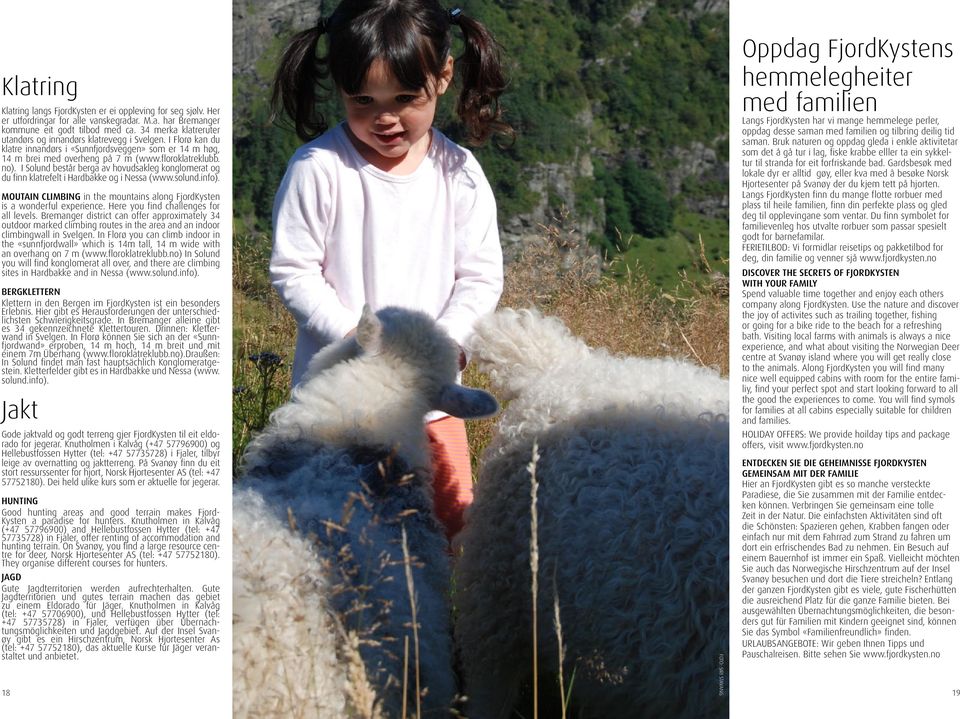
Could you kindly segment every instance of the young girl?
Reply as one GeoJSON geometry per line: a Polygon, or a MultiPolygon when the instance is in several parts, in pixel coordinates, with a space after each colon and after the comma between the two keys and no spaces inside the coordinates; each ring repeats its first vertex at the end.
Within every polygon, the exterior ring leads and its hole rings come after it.
{"type": "MultiPolygon", "coordinates": [[[[282,300],[299,323],[292,382],[298,383],[312,354],[326,344],[353,333],[365,302],[375,310],[390,304],[429,312],[462,348],[477,318],[495,309],[502,289],[502,261],[493,194],[474,156],[432,128],[438,98],[451,86],[456,68],[461,89],[456,108],[472,142],[480,143],[496,132],[510,132],[500,119],[498,99],[505,83],[495,43],[485,28],[456,9],[446,11],[434,0],[343,0],[330,16],[294,38],[283,54],[274,85],[273,106],[288,113],[305,144],[293,155],[275,199],[271,279],[282,300]],[[330,79],[344,106],[346,121],[329,129],[315,106],[321,81],[330,79]],[[456,63],[450,53],[452,25],[462,30],[466,52],[456,63]],[[319,58],[318,45],[325,38],[328,54],[319,58]]],[[[426,417],[434,458],[436,510],[450,537],[461,528],[463,511],[472,499],[472,478],[463,420],[441,415],[426,417]]]]}

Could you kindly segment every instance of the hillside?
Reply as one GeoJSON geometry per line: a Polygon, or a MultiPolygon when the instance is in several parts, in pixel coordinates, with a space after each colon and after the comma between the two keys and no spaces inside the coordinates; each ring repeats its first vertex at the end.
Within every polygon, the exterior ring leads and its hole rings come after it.
{"type": "MultiPolygon", "coordinates": [[[[655,282],[669,283],[678,270],[694,267],[701,234],[710,261],[727,257],[727,0],[464,0],[462,10],[484,22],[503,46],[512,82],[502,101],[507,119],[519,131],[516,142],[505,148],[491,144],[476,151],[497,196],[505,248],[519,247],[563,209],[581,234],[611,257],[622,256],[641,262],[655,282]]],[[[241,227],[268,230],[272,197],[290,153],[299,142],[291,134],[265,124],[267,87],[279,50],[289,34],[316,21],[316,2],[273,0],[258,4],[234,2],[235,138],[235,215],[241,227]]],[[[437,124],[455,140],[462,137],[448,101],[439,110],[437,124]]],[[[327,1],[325,13],[336,5],[327,1]]]]}

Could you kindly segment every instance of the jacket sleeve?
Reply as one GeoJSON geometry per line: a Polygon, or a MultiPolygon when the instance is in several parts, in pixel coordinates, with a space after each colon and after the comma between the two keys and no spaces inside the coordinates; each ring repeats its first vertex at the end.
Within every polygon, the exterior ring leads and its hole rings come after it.
{"type": "Polygon", "coordinates": [[[456,234],[455,257],[455,283],[449,301],[438,319],[438,323],[462,348],[472,333],[475,320],[495,310],[503,288],[503,262],[498,230],[496,206],[493,193],[477,162],[471,157],[467,165],[468,170],[460,181],[456,200],[455,229],[456,234]]]}
{"type": "Polygon", "coordinates": [[[332,217],[332,183],[318,162],[309,156],[298,153],[291,161],[275,198],[273,217],[274,234],[269,276],[283,303],[293,315],[300,327],[328,341],[340,339],[355,326],[355,315],[343,305],[335,289],[324,277],[323,268],[332,217]]]}

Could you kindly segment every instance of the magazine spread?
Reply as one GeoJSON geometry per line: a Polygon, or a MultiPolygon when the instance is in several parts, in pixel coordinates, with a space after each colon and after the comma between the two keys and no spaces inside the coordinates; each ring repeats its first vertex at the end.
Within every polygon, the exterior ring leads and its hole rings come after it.
{"type": "Polygon", "coordinates": [[[957,244],[960,11],[945,2],[696,0],[425,3],[457,63],[426,65],[424,85],[355,48],[339,51],[369,68],[357,78],[323,59],[315,84],[312,63],[360,21],[333,2],[172,2],[150,7],[105,0],[4,5],[0,66],[0,716],[288,717],[461,716],[785,717],[954,717],[960,707],[958,400],[960,393],[960,251],[957,244]],[[307,62],[286,76],[312,92],[312,111],[284,128],[270,122],[272,78],[285,75],[281,52],[305,37],[307,62]],[[466,459],[469,440],[477,485],[462,489],[439,468],[466,459]],[[298,357],[299,395],[288,405],[296,334],[301,346],[326,346],[314,363],[298,357]],[[484,111],[464,114],[461,88],[483,83],[484,111]],[[393,352],[415,355],[424,365],[394,363],[393,352]],[[505,81],[486,53],[502,51],[505,81]],[[499,299],[500,319],[476,323],[499,299]],[[447,420],[468,418],[467,438],[447,420]],[[473,61],[491,77],[461,71],[473,61]]]}

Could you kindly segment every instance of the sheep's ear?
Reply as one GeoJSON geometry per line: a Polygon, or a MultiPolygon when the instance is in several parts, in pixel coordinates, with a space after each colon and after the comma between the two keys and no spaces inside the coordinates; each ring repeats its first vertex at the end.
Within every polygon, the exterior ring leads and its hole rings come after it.
{"type": "Polygon", "coordinates": [[[362,313],[357,329],[356,337],[359,344],[367,354],[376,354],[381,349],[382,325],[376,314],[369,306],[365,304],[362,313]]]}
{"type": "Polygon", "coordinates": [[[453,416],[465,419],[476,419],[495,415],[500,410],[496,399],[486,391],[451,384],[443,387],[436,408],[453,416]]]}

